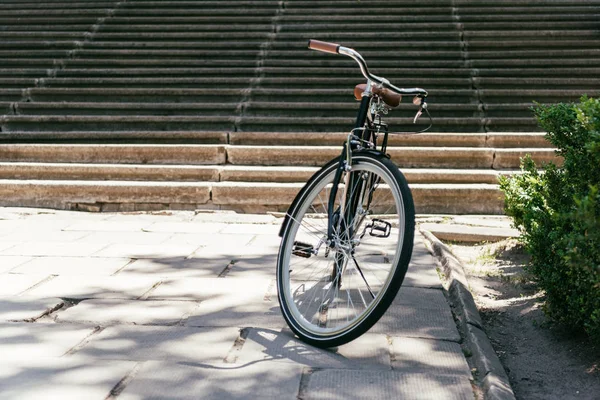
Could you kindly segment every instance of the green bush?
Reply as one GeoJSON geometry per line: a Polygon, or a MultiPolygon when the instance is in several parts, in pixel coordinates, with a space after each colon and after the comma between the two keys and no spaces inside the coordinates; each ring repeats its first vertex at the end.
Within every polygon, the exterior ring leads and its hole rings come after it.
{"type": "Polygon", "coordinates": [[[573,328],[581,328],[596,340],[600,340],[600,100],[583,97],[578,104],[538,105],[533,109],[540,125],[547,133],[546,137],[556,148],[565,161],[561,167],[551,164],[545,166],[545,172],[540,172],[531,158],[525,157],[521,163],[522,174],[500,178],[500,186],[505,194],[505,210],[521,233],[521,239],[532,258],[528,268],[546,295],[545,310],[552,319],[573,328]]]}

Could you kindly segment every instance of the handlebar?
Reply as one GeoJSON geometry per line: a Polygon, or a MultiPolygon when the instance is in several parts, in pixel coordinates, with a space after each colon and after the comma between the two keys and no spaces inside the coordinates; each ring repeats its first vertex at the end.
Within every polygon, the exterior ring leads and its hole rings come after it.
{"type": "Polygon", "coordinates": [[[369,80],[377,83],[390,90],[402,95],[417,95],[425,98],[428,94],[426,90],[419,88],[399,88],[393,85],[386,79],[370,73],[367,66],[366,62],[360,54],[353,49],[342,46],[338,44],[320,41],[318,40],[310,39],[308,43],[308,48],[319,51],[328,53],[345,55],[355,60],[358,64],[364,77],[369,80]]]}

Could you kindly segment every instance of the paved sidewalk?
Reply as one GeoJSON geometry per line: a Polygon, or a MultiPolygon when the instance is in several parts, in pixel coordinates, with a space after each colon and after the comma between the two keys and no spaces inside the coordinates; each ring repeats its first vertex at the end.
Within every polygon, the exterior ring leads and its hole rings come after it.
{"type": "Polygon", "coordinates": [[[472,399],[471,373],[459,344],[461,340],[435,268],[434,260],[418,236],[407,278],[390,310],[369,332],[353,342],[332,350],[319,350],[297,340],[286,327],[279,310],[274,281],[280,219],[267,215],[179,212],[128,214],[97,214],[21,208],[0,208],[0,399],[72,398],[77,399],[270,399],[472,399]]]}

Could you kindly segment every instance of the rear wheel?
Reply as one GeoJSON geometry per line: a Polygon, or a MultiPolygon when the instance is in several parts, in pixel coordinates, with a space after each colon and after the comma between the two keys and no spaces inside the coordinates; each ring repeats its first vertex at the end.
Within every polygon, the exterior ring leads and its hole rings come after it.
{"type": "Polygon", "coordinates": [[[339,185],[334,208],[338,214],[332,243],[327,244],[327,208],[338,160],[333,160],[314,175],[300,193],[289,213],[289,222],[284,229],[277,263],[277,281],[280,305],[285,319],[292,330],[304,341],[319,347],[331,347],[347,343],[364,333],[376,323],[390,305],[402,283],[411,257],[414,235],[414,205],[406,180],[396,166],[386,157],[369,153],[355,153],[352,168],[347,179],[343,176],[339,185]],[[344,181],[348,182],[348,202],[343,204],[344,181]]]}

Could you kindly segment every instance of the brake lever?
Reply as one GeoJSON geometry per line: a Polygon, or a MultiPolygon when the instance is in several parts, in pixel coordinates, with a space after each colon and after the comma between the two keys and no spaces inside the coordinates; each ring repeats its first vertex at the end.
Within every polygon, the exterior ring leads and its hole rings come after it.
{"type": "Polygon", "coordinates": [[[418,111],[413,120],[413,124],[416,124],[416,122],[421,116],[423,112],[423,110],[427,109],[427,105],[425,97],[416,96],[413,100],[413,104],[421,106],[420,107],[418,111]],[[418,101],[421,104],[417,104],[418,101]]]}

